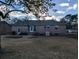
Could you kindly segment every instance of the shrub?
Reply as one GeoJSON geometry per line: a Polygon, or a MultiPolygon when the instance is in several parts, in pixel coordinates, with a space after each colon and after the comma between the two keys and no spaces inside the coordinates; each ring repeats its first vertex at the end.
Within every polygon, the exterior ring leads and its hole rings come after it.
{"type": "Polygon", "coordinates": [[[28,33],[24,32],[26,33],[21,32],[19,35],[28,35],[28,33]]]}
{"type": "Polygon", "coordinates": [[[53,35],[57,36],[60,34],[56,33],[53,35]]]}
{"type": "Polygon", "coordinates": [[[14,31],[13,30],[12,35],[16,35],[17,33],[14,31]]]}
{"type": "Polygon", "coordinates": [[[42,34],[37,32],[32,35],[39,36],[44,36],[46,34],[42,34]]]}

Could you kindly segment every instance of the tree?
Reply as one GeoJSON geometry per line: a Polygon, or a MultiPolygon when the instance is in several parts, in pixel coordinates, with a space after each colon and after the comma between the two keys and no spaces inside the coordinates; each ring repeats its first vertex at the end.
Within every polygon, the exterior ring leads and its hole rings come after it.
{"type": "Polygon", "coordinates": [[[77,22],[78,20],[78,14],[74,14],[76,15],[72,15],[71,20],[72,18],[72,22],[75,22],[73,21],[77,22]]]}
{"type": "MultiPolygon", "coordinates": [[[[2,18],[3,19],[4,19],[8,17],[9,15],[9,13],[16,11],[25,12],[21,10],[17,10],[15,9],[16,10],[11,10],[6,12],[5,15],[1,10],[0,13],[0,22],[2,18]]],[[[1,1],[0,2],[1,3],[0,6],[4,4],[5,5],[9,5],[13,7],[14,8],[14,7],[9,0],[6,0],[6,3],[1,1]]],[[[1,51],[1,33],[0,35],[0,53],[1,51]]]]}
{"type": "MultiPolygon", "coordinates": [[[[44,14],[45,14],[46,17],[47,13],[47,10],[48,12],[49,8],[53,8],[53,6],[57,5],[53,2],[51,1],[53,0],[16,0],[20,2],[19,3],[23,5],[25,8],[24,12],[25,11],[26,11],[26,13],[32,12],[38,19],[43,16],[41,15],[44,14]],[[27,10],[28,8],[28,11],[25,10],[27,10]]],[[[11,4],[16,1],[14,0],[4,0],[7,2],[4,2],[0,1],[2,3],[6,5],[12,6],[16,11],[16,8],[11,4]]]]}
{"type": "Polygon", "coordinates": [[[69,14],[67,15],[63,18],[62,18],[60,22],[62,22],[66,23],[66,25],[67,29],[71,29],[73,25],[77,24],[78,19],[78,15],[76,14],[73,15],[69,14]]]}
{"type": "Polygon", "coordinates": [[[53,0],[23,0],[24,3],[27,8],[28,6],[29,11],[33,13],[33,14],[39,18],[42,16],[39,14],[46,14],[49,9],[50,8],[51,8],[56,5],[56,4],[51,1],[53,0]]]}

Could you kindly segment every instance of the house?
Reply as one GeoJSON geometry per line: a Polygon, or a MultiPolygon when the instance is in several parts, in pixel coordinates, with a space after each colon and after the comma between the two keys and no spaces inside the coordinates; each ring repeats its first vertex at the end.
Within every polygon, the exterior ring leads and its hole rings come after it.
{"type": "Polygon", "coordinates": [[[51,35],[58,34],[62,35],[66,34],[66,25],[63,23],[58,22],[53,20],[32,20],[20,21],[20,20],[16,22],[17,23],[12,24],[12,31],[14,31],[18,34],[22,33],[26,33],[31,34],[36,33],[43,34],[48,33],[53,34],[51,35]]]}
{"type": "Polygon", "coordinates": [[[70,34],[78,36],[78,24],[76,22],[74,25],[73,24],[71,29],[67,29],[68,34],[70,34]]]}
{"type": "Polygon", "coordinates": [[[11,34],[11,25],[4,21],[0,21],[0,35],[11,34]]]}

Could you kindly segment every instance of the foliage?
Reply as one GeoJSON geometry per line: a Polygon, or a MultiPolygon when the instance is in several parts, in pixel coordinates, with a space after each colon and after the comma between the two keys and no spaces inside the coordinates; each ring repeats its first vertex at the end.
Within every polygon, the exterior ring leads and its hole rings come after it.
{"type": "Polygon", "coordinates": [[[72,26],[76,24],[77,24],[78,20],[78,15],[77,14],[73,15],[69,14],[67,15],[63,18],[62,18],[60,22],[62,22],[66,23],[67,28],[72,28],[72,26]],[[73,23],[74,21],[74,24],[73,23]]]}
{"type": "MultiPolygon", "coordinates": [[[[25,12],[27,7],[28,11],[25,13],[31,12],[38,18],[40,18],[42,16],[38,14],[40,13],[41,14],[47,14],[47,12],[49,9],[50,8],[51,8],[56,5],[53,1],[52,3],[52,0],[16,0],[19,1],[20,4],[24,4],[23,5],[25,8],[25,12]]],[[[5,2],[1,1],[0,2],[0,3],[11,6],[16,10],[16,8],[11,4],[15,2],[15,0],[5,0],[5,2]]]]}

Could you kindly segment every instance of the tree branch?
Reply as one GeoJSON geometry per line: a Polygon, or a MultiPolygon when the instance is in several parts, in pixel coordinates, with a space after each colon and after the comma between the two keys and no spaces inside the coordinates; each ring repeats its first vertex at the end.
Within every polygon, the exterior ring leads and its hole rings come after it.
{"type": "Polygon", "coordinates": [[[11,0],[9,3],[6,3],[2,1],[0,1],[0,3],[1,3],[5,5],[12,6],[15,10],[16,8],[11,4],[11,0]]]}
{"type": "Polygon", "coordinates": [[[10,10],[12,11],[8,11],[3,18],[6,18],[9,13],[16,11],[24,13],[26,12],[22,10],[10,10]]]}
{"type": "Polygon", "coordinates": [[[16,11],[24,13],[26,11],[18,10],[10,10],[12,11],[8,11],[4,16],[3,12],[0,12],[0,15],[3,19],[7,17],[9,13],[16,11]]]}
{"type": "Polygon", "coordinates": [[[7,5],[10,5],[10,3],[8,4],[2,1],[0,1],[0,3],[7,5]]]}

